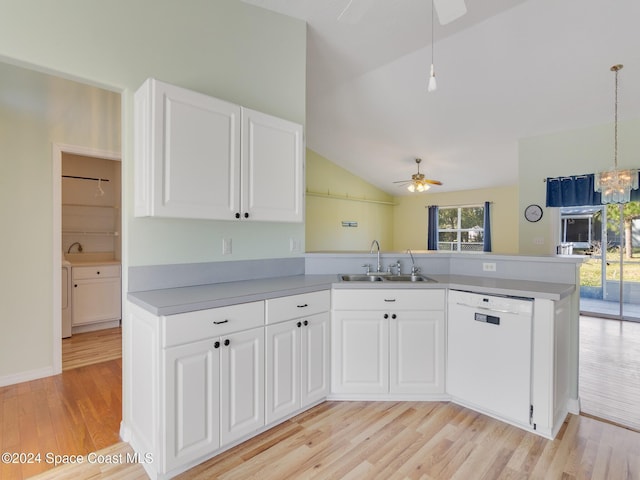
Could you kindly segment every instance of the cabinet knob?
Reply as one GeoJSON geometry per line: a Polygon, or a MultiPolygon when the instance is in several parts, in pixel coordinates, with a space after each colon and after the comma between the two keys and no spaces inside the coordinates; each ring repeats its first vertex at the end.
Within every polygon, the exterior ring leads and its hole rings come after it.
{"type": "Polygon", "coordinates": [[[238,219],[240,218],[240,213],[238,212],[235,213],[235,218],[238,219]]]}
{"type": "Polygon", "coordinates": [[[74,284],[74,288],[77,288],[78,286],[78,284],[74,284]]]}
{"type": "Polygon", "coordinates": [[[398,318],[397,317],[396,314],[392,314],[391,318],[394,319],[398,318]]]}
{"type": "Polygon", "coordinates": [[[220,347],[220,343],[221,342],[217,341],[214,344],[214,348],[217,349],[220,347]]]}
{"type": "Polygon", "coordinates": [[[306,320],[302,323],[306,326],[308,326],[308,322],[309,324],[308,320],[306,320]]]}
{"type": "Polygon", "coordinates": [[[96,274],[99,275],[100,273],[100,271],[97,271],[96,274]]]}
{"type": "Polygon", "coordinates": [[[230,342],[229,338],[228,340],[227,338],[224,342],[225,347],[226,346],[229,346],[230,342]]]}
{"type": "Polygon", "coordinates": [[[299,329],[302,325],[302,323],[301,322],[297,322],[297,326],[299,329]]]}
{"type": "Polygon", "coordinates": [[[249,214],[250,213],[246,212],[245,211],[244,216],[245,219],[249,218],[249,214]]]}
{"type": "Polygon", "coordinates": [[[383,316],[384,319],[388,319],[389,317],[389,315],[385,313],[383,316]]]}

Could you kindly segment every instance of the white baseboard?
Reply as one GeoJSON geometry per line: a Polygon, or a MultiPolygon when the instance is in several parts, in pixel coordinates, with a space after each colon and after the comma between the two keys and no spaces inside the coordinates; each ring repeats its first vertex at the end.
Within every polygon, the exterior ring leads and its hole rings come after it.
{"type": "Polygon", "coordinates": [[[106,329],[115,328],[120,326],[120,320],[113,320],[109,321],[101,322],[91,324],[72,326],[72,334],[75,334],[88,332],[106,329]]]}
{"type": "Polygon", "coordinates": [[[55,372],[53,366],[49,366],[43,368],[2,376],[0,378],[0,387],[5,386],[21,383],[38,379],[50,376],[55,375],[55,372]]]}

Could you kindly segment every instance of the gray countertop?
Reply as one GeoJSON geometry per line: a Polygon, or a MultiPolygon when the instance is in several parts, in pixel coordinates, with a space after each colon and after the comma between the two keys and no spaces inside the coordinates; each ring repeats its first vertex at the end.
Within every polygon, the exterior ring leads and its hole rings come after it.
{"type": "Polygon", "coordinates": [[[505,279],[459,275],[428,275],[438,282],[428,283],[355,282],[340,282],[338,274],[301,275],[242,281],[136,292],[129,292],[127,296],[128,300],[154,314],[159,316],[220,307],[334,288],[345,289],[363,288],[384,289],[402,288],[421,289],[445,288],[470,291],[479,293],[559,300],[575,292],[575,285],[567,284],[505,279]]]}

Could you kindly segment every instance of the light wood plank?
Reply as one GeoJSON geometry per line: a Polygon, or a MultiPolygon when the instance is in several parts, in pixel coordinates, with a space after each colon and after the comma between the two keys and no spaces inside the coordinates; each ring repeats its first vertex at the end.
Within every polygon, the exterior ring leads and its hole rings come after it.
{"type": "Polygon", "coordinates": [[[62,339],[62,364],[63,371],[65,370],[121,358],[122,354],[122,344],[121,327],[107,329],[75,334],[68,338],[62,339]]]}
{"type": "Polygon", "coordinates": [[[584,413],[600,418],[640,431],[640,375],[640,323],[608,319],[580,316],[580,373],[579,377],[581,408],[584,413]]]}

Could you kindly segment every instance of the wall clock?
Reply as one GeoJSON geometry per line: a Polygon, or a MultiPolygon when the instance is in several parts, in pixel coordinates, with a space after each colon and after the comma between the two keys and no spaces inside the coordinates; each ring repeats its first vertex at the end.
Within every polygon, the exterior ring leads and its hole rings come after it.
{"type": "Polygon", "coordinates": [[[525,219],[530,222],[537,222],[542,218],[543,214],[543,210],[539,205],[535,204],[530,204],[532,205],[527,206],[524,212],[525,219]]]}

